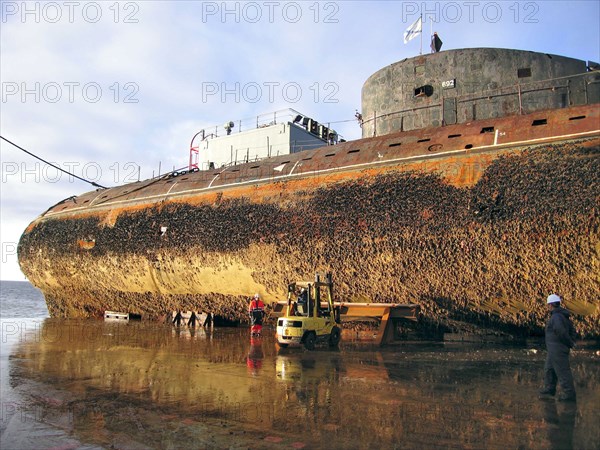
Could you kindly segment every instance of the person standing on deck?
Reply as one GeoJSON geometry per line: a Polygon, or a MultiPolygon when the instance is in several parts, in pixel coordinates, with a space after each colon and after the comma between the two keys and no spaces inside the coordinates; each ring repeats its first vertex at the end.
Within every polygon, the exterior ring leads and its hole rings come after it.
{"type": "Polygon", "coordinates": [[[544,387],[540,392],[542,398],[554,396],[556,392],[557,381],[561,388],[561,393],[558,398],[559,401],[576,401],[576,395],[572,373],[570,368],[569,357],[570,351],[575,345],[576,333],[570,319],[570,312],[561,306],[561,298],[555,294],[550,294],[547,299],[547,307],[550,313],[550,317],[546,325],[545,332],[545,339],[547,350],[547,356],[544,368],[544,387]]]}

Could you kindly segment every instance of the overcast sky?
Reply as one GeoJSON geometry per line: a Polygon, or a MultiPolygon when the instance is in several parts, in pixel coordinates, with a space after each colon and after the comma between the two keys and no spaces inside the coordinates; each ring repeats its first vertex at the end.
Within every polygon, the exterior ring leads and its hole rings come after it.
{"type": "MultiPolygon", "coordinates": [[[[600,61],[599,1],[474,2],[346,1],[326,2],[226,2],[173,1],[99,2],[75,1],[40,2],[2,1],[0,31],[1,135],[60,167],[108,187],[136,180],[148,178],[160,171],[188,165],[190,138],[202,128],[281,110],[290,107],[331,126],[347,140],[360,137],[360,129],[352,118],[359,107],[362,84],[371,74],[393,62],[419,55],[420,39],[403,44],[403,31],[424,13],[423,53],[429,53],[430,30],[437,31],[443,42],[442,51],[461,48],[490,47],[521,49],[600,61]]],[[[22,232],[33,219],[60,200],[92,190],[92,186],[66,176],[1,141],[2,182],[0,191],[2,259],[0,280],[25,280],[17,264],[16,246],[22,232]]]]}

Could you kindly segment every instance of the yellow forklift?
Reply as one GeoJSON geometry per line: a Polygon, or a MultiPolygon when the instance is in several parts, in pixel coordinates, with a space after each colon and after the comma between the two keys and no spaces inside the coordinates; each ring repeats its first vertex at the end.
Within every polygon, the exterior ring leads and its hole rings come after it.
{"type": "Polygon", "coordinates": [[[325,281],[321,281],[320,275],[316,274],[314,282],[293,282],[288,285],[288,295],[287,304],[284,315],[278,319],[276,333],[277,341],[280,347],[297,346],[303,345],[307,350],[314,350],[316,343],[326,343],[331,347],[337,347],[341,338],[341,332],[339,316],[339,310],[334,309],[333,298],[333,285],[332,276],[329,272],[325,277],[325,281]]]}

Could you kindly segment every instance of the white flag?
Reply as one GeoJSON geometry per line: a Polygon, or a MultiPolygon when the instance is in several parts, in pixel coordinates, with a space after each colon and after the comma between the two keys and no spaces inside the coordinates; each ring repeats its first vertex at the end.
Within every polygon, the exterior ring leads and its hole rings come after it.
{"type": "Polygon", "coordinates": [[[408,43],[411,39],[415,38],[417,35],[421,33],[422,29],[422,20],[420,16],[416,21],[409,26],[404,33],[404,44],[408,43]]]}

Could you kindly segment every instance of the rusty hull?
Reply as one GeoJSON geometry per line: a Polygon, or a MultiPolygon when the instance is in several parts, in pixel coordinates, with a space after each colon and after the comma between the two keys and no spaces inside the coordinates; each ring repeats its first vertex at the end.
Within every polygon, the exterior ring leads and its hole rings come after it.
{"type": "Polygon", "coordinates": [[[370,138],[210,171],[189,172],[87,193],[64,201],[46,211],[26,229],[19,244],[19,262],[28,279],[44,292],[51,315],[65,317],[101,316],[104,310],[127,311],[158,319],[171,310],[204,310],[236,321],[246,317],[246,298],[258,291],[268,303],[283,299],[287,282],[320,271],[333,271],[338,299],[348,302],[391,302],[420,304],[425,326],[453,331],[475,327],[502,332],[528,334],[540,332],[545,316],[543,299],[549,292],[560,292],[576,315],[580,334],[599,337],[599,264],[598,215],[600,118],[598,104],[370,138]]]}

